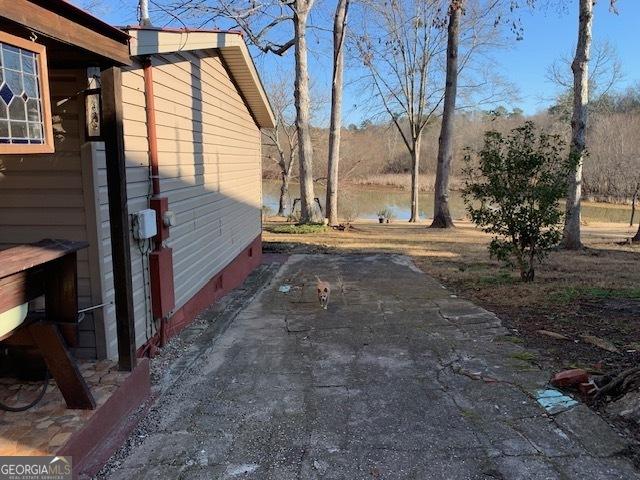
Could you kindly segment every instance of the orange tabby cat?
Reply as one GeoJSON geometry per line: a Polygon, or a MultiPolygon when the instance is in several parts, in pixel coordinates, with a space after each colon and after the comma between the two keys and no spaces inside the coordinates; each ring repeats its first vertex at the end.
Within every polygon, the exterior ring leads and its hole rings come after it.
{"type": "Polygon", "coordinates": [[[320,280],[316,275],[317,285],[317,293],[319,302],[321,307],[326,310],[328,308],[328,304],[331,288],[330,283],[325,281],[320,280]]]}

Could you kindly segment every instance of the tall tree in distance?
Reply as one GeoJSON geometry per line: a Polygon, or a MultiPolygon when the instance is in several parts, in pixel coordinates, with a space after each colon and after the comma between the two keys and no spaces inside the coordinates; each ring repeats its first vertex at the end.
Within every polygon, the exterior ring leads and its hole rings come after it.
{"type": "Polygon", "coordinates": [[[333,32],[333,65],[331,111],[330,127],[326,201],[326,217],[330,225],[336,225],[338,221],[338,185],[342,115],[343,72],[344,68],[344,53],[347,19],[350,0],[338,0],[334,17],[333,32]]]}
{"type": "Polygon", "coordinates": [[[186,14],[197,17],[202,25],[203,17],[211,22],[225,18],[242,30],[248,40],[263,53],[269,53],[282,56],[293,47],[295,54],[295,74],[294,95],[296,114],[296,126],[298,141],[298,156],[300,185],[301,223],[322,222],[323,215],[315,199],[313,179],[313,153],[310,124],[311,115],[310,108],[311,104],[309,86],[308,61],[307,25],[315,0],[188,0],[175,2],[171,13],[178,19],[186,14]]]}
{"type": "MultiPolygon", "coordinates": [[[[619,84],[624,78],[623,66],[615,45],[606,40],[598,42],[594,40],[591,47],[589,63],[589,104],[598,103],[606,98],[619,84]]],[[[573,73],[571,67],[573,60],[572,56],[567,55],[556,59],[547,69],[547,79],[561,88],[560,97],[573,97],[573,73]]],[[[572,102],[568,101],[567,103],[572,107],[572,102]]]]}
{"type": "Polygon", "coordinates": [[[449,179],[453,157],[453,136],[458,77],[458,57],[460,30],[460,20],[464,10],[465,0],[451,0],[448,11],[446,77],[443,111],[439,141],[436,176],[434,192],[434,216],[431,228],[449,228],[454,227],[449,207],[449,179]]]}
{"type": "Polygon", "coordinates": [[[571,123],[572,129],[570,151],[576,164],[574,169],[569,176],[563,237],[563,246],[567,249],[578,249],[582,247],[580,227],[581,215],[582,172],[586,146],[586,132],[588,116],[589,86],[589,76],[588,71],[592,37],[593,14],[594,0],[579,0],[579,19],[578,40],[575,55],[571,67],[573,74],[573,111],[571,123]]]}
{"type": "Polygon", "coordinates": [[[295,56],[295,85],[294,94],[296,105],[296,126],[298,134],[298,149],[301,204],[301,223],[318,223],[322,221],[322,214],[319,207],[315,201],[313,178],[313,150],[310,127],[311,115],[310,111],[311,105],[308,70],[308,51],[306,33],[308,17],[315,0],[295,0],[285,5],[294,5],[293,9],[295,56]]]}
{"type": "MultiPolygon", "coordinates": [[[[586,134],[588,118],[589,92],[589,64],[592,40],[592,32],[595,0],[579,0],[579,17],[578,40],[574,57],[571,67],[573,75],[573,106],[571,124],[572,133],[571,138],[570,152],[576,164],[575,169],[569,176],[562,244],[565,249],[575,250],[582,248],[581,233],[581,208],[583,165],[586,149],[586,134]]],[[[617,13],[616,6],[616,0],[610,0],[610,7],[612,11],[617,13]]]]}
{"type": "MultiPolygon", "coordinates": [[[[357,36],[356,44],[375,97],[370,101],[382,106],[396,128],[411,158],[411,209],[410,222],[419,222],[419,182],[422,135],[426,128],[443,114],[443,102],[447,101],[447,117],[444,127],[442,158],[446,158],[453,133],[454,112],[456,108],[456,94],[465,100],[464,108],[477,108],[481,105],[492,105],[508,96],[508,88],[492,69],[484,68],[490,51],[501,44],[499,37],[501,30],[500,12],[505,8],[503,0],[363,0],[362,31],[357,36]]],[[[446,192],[448,180],[441,172],[441,182],[446,192]]]]}
{"type": "MultiPolygon", "coordinates": [[[[574,56],[571,65],[573,77],[572,94],[572,106],[570,155],[574,157],[575,169],[570,173],[569,178],[566,202],[562,246],[566,249],[582,249],[580,225],[581,217],[582,175],[584,158],[586,151],[586,135],[588,116],[589,92],[589,63],[591,51],[594,8],[597,0],[578,0],[579,15],[578,30],[578,39],[574,56]]],[[[538,2],[534,0],[513,0],[512,5],[512,10],[525,5],[532,7],[538,2]]],[[[610,10],[617,14],[617,0],[609,0],[610,10]]],[[[557,1],[559,5],[563,6],[565,2],[557,1]]]]}
{"type": "Polygon", "coordinates": [[[276,123],[274,129],[263,130],[263,143],[266,148],[265,157],[275,161],[279,168],[280,180],[280,192],[277,216],[286,216],[291,207],[289,187],[293,172],[298,150],[298,139],[297,132],[291,113],[294,103],[291,84],[283,75],[283,77],[266,85],[270,102],[276,118],[276,123]]]}
{"type": "Polygon", "coordinates": [[[436,65],[439,57],[446,49],[446,42],[441,29],[437,27],[439,11],[439,0],[367,0],[363,17],[363,29],[357,40],[358,50],[377,98],[397,129],[411,157],[411,202],[409,222],[419,222],[419,176],[422,133],[436,115],[443,99],[443,89],[438,79],[439,73],[436,65]]]}

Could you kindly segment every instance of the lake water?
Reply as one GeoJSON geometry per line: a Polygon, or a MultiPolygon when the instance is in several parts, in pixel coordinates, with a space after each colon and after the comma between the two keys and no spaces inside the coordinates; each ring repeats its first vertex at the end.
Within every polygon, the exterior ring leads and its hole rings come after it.
{"type": "MultiPolygon", "coordinates": [[[[410,191],[382,187],[366,187],[349,185],[343,187],[344,192],[342,201],[347,201],[354,206],[360,219],[376,219],[378,211],[387,208],[391,210],[397,220],[408,220],[410,216],[410,191]]],[[[630,206],[613,205],[598,203],[583,202],[582,211],[583,220],[589,222],[605,222],[628,223],[630,215],[630,206]]],[[[273,214],[277,212],[279,196],[279,182],[266,179],[263,183],[263,204],[269,208],[273,214]]],[[[420,193],[419,202],[420,218],[431,218],[433,214],[433,192],[420,193]]],[[[456,192],[452,192],[450,199],[451,212],[454,219],[462,219],[466,214],[464,203],[461,195],[456,192]]],[[[316,194],[320,201],[324,211],[325,199],[325,192],[324,188],[316,186],[316,194]]],[[[298,184],[291,184],[290,193],[292,198],[299,197],[298,184]]]]}

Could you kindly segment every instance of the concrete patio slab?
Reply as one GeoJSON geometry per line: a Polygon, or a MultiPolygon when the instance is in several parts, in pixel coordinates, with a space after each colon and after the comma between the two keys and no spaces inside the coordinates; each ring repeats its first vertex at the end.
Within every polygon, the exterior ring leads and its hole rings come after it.
{"type": "Polygon", "coordinates": [[[624,452],[630,445],[596,414],[582,406],[551,417],[536,401],[535,392],[546,385],[550,375],[536,367],[535,356],[505,338],[509,335],[495,315],[465,300],[456,298],[413,265],[409,258],[395,255],[295,255],[289,258],[269,284],[238,314],[226,330],[201,349],[198,359],[183,362],[189,369],[164,388],[142,434],[131,441],[126,454],[105,475],[113,479],[153,478],[288,479],[509,479],[640,479],[624,452]],[[321,310],[315,297],[315,275],[333,284],[329,310],[321,310]]]}

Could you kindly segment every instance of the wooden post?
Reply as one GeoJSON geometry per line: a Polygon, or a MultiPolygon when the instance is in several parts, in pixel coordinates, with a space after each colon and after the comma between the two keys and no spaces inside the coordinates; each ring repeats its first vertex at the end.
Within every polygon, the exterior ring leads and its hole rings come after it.
{"type": "Polygon", "coordinates": [[[55,267],[47,269],[45,284],[45,300],[47,320],[51,322],[62,323],[77,325],[78,321],[77,274],[77,252],[72,252],[53,262],[55,267]]]}
{"type": "Polygon", "coordinates": [[[119,67],[111,67],[101,72],[103,137],[105,143],[111,242],[115,296],[115,308],[120,369],[132,371],[136,364],[135,330],[129,234],[129,218],[127,202],[127,191],[126,170],[122,116],[122,88],[121,71],[119,67]]]}

